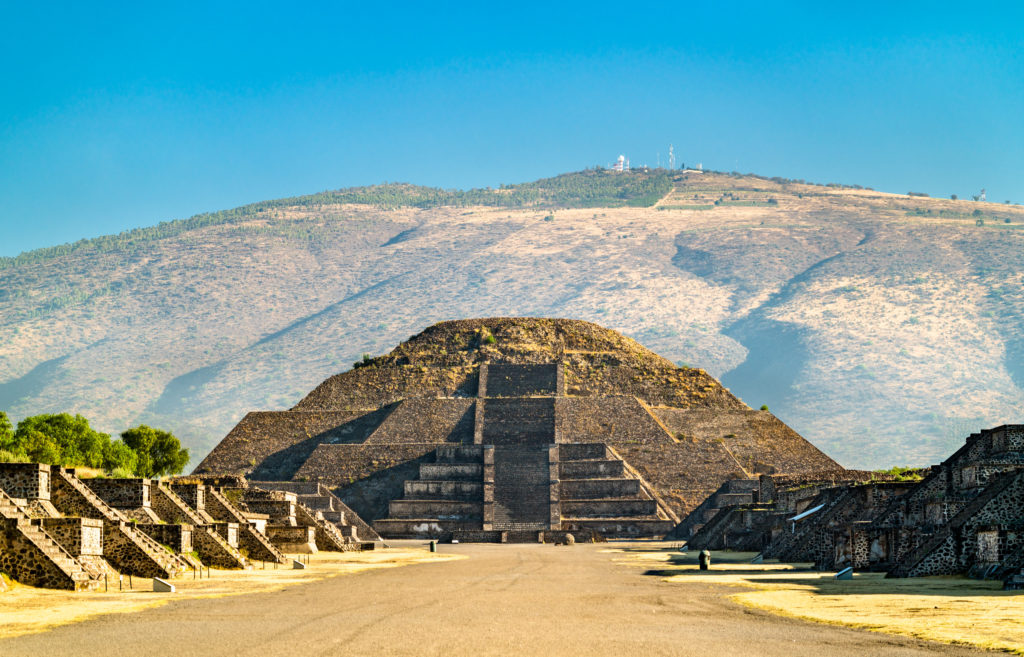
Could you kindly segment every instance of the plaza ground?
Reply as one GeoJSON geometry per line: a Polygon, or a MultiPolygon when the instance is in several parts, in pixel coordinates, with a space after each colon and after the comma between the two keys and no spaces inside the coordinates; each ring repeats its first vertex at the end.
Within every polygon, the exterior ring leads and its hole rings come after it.
{"type": "MultiPolygon", "coordinates": [[[[214,657],[220,655],[588,655],[773,655],[826,657],[855,654],[896,656],[985,654],[977,649],[808,621],[759,609],[730,599],[734,594],[759,593],[726,569],[702,575],[693,568],[693,559],[658,543],[569,545],[440,545],[440,557],[460,557],[452,560],[430,560],[405,567],[374,568],[344,576],[331,576],[281,588],[230,595],[229,584],[217,592],[189,593],[186,579],[179,594],[131,593],[150,602],[172,601],[153,607],[140,607],[0,640],[0,653],[7,657],[25,655],[74,656],[162,655],[214,657]]],[[[424,544],[395,542],[404,555],[428,554],[424,544]]],[[[332,574],[338,565],[314,560],[310,569],[332,574]]],[[[0,607],[0,617],[11,609],[0,607]]]]}

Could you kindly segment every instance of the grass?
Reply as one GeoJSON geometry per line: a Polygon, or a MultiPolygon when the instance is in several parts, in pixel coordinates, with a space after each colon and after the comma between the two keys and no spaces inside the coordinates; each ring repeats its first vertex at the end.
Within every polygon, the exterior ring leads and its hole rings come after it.
{"type": "Polygon", "coordinates": [[[432,553],[426,550],[402,547],[362,552],[323,552],[309,556],[310,566],[305,570],[293,570],[286,565],[248,570],[213,570],[210,579],[192,579],[190,574],[171,580],[178,590],[173,594],[152,593],[150,578],[133,578],[134,590],[128,590],[128,577],[124,578],[125,591],[117,591],[117,580],[110,581],[111,592],[74,592],[35,588],[14,583],[8,592],[0,594],[0,639],[45,631],[57,626],[84,621],[94,617],[109,614],[130,613],[163,605],[173,600],[208,598],[277,591],[286,587],[369,570],[465,558],[457,555],[432,553]]]}
{"type": "Polygon", "coordinates": [[[623,562],[652,567],[646,574],[663,577],[667,582],[716,584],[749,589],[731,595],[730,599],[747,606],[786,616],[939,642],[1024,654],[1024,634],[1021,630],[1021,619],[1024,615],[1024,596],[1018,592],[1002,591],[1000,582],[970,580],[962,577],[944,577],[885,579],[884,573],[857,573],[850,581],[836,581],[832,575],[810,570],[810,564],[790,564],[774,562],[751,564],[754,553],[713,552],[711,570],[699,571],[697,556],[666,549],[661,551],[625,552],[623,562]]]}

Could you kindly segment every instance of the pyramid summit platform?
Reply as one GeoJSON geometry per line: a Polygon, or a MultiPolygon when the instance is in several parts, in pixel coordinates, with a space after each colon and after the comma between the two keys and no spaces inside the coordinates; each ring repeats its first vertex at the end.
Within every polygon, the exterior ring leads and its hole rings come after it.
{"type": "Polygon", "coordinates": [[[623,335],[586,321],[535,318],[490,318],[443,322],[432,326],[383,355],[324,381],[291,410],[249,413],[196,468],[195,474],[243,474],[255,481],[311,482],[325,485],[385,537],[459,538],[463,540],[508,540],[510,536],[535,540],[563,532],[610,537],[662,537],[724,482],[769,473],[818,472],[843,468],[768,412],[750,409],[703,370],[679,367],[623,335]]]}

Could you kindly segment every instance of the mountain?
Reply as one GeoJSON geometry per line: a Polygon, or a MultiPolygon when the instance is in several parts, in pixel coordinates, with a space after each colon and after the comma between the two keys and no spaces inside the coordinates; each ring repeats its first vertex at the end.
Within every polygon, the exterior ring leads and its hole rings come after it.
{"type": "Polygon", "coordinates": [[[171,429],[201,458],[249,409],[288,409],[321,380],[350,368],[363,354],[378,355],[435,322],[463,317],[534,316],[585,319],[621,332],[677,363],[705,369],[753,407],[763,405],[846,467],[929,464],[949,453],[973,429],[1020,420],[1024,377],[1024,207],[939,199],[738,174],[654,171],[613,172],[590,170],[520,185],[469,191],[441,190],[398,184],[349,189],[263,203],[0,259],[0,406],[14,417],[56,410],[78,411],[109,432],[143,421],[171,429]]]}

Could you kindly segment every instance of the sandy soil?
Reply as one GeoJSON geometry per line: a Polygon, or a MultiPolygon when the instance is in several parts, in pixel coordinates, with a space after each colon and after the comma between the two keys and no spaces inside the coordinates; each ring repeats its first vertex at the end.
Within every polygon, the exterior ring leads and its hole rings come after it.
{"type": "MultiPolygon", "coordinates": [[[[0,654],[9,657],[32,655],[118,656],[317,655],[585,655],[589,657],[636,655],[711,655],[813,657],[884,655],[888,656],[980,654],[969,649],[794,619],[746,608],[727,599],[736,589],[698,582],[681,586],[651,575],[642,562],[616,563],[626,558],[613,544],[572,545],[441,545],[442,553],[469,557],[458,561],[424,563],[413,567],[371,570],[348,577],[336,577],[271,592],[211,599],[184,599],[135,613],[108,615],[44,632],[0,641],[0,654]]],[[[662,544],[633,545],[631,555],[666,553],[662,544]]]]}
{"type": "Polygon", "coordinates": [[[661,552],[623,553],[625,562],[659,568],[654,573],[665,577],[665,581],[684,585],[713,584],[757,589],[731,595],[731,599],[742,604],[793,617],[930,640],[1024,654],[1024,596],[1018,592],[1002,591],[1000,582],[987,582],[949,577],[885,579],[883,573],[857,573],[852,581],[836,581],[832,575],[809,570],[810,564],[748,563],[755,553],[714,553],[711,570],[702,572],[697,567],[696,556],[661,552]]]}

